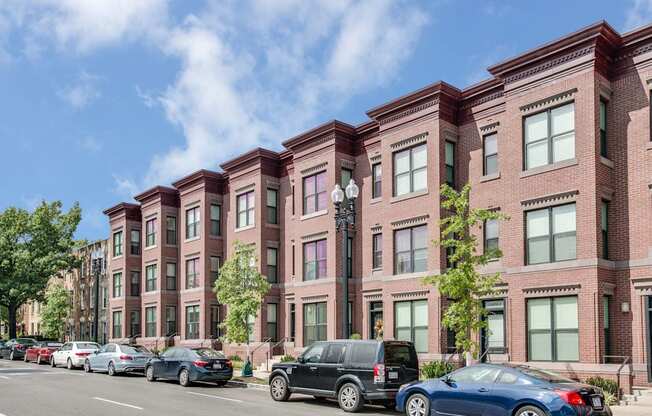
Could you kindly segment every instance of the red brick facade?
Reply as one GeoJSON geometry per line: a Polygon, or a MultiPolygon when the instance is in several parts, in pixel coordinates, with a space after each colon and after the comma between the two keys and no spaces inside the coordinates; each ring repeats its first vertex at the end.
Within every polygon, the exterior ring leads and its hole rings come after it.
{"type": "MultiPolygon", "coordinates": [[[[423,360],[446,357],[448,341],[440,318],[447,305],[434,288],[423,286],[420,278],[446,268],[445,252],[428,243],[426,271],[395,274],[395,231],[425,224],[428,241],[438,239],[441,210],[438,191],[446,176],[445,142],[454,143],[454,180],[457,187],[470,182],[472,206],[498,209],[511,218],[499,226],[499,245],[505,257],[487,266],[485,272],[503,272],[497,298],[504,299],[504,350],[491,356],[492,360],[530,361],[531,347],[527,303],[529,299],[571,297],[577,299],[577,358],[570,361],[539,361],[534,364],[581,376],[599,374],[615,378],[620,365],[614,363],[627,356],[632,363],[621,370],[622,385],[649,384],[649,351],[652,338],[647,302],[652,293],[652,149],[650,126],[650,87],[652,80],[652,26],[621,35],[603,21],[489,68],[492,78],[462,90],[441,81],[368,111],[369,121],[356,127],[334,120],[284,142],[283,153],[257,149],[221,165],[222,172],[199,171],[174,183],[174,188],[157,187],[136,197],[141,205],[121,204],[106,211],[110,218],[112,233],[123,229],[123,254],[111,259],[110,274],[123,272],[122,296],[110,298],[111,312],[122,311],[122,337],[127,335],[129,311],[140,310],[140,329],[146,326],[145,308],[156,306],[156,336],[142,339],[145,344],[162,346],[165,342],[219,344],[211,322],[211,307],[217,307],[210,280],[211,257],[228,258],[234,240],[255,244],[262,274],[268,271],[268,249],[277,249],[277,280],[264,302],[277,304],[276,338],[292,351],[304,348],[304,305],[325,302],[325,335],[329,340],[342,335],[341,245],[329,193],[347,168],[360,187],[349,287],[354,332],[371,337],[370,302],[382,302],[384,338],[395,338],[395,304],[402,301],[427,300],[427,316],[411,317],[425,326],[423,360]],[[526,212],[566,204],[575,204],[575,245],[573,258],[562,261],[527,264],[526,212]],[[526,170],[525,118],[573,103],[574,143],[569,147],[572,157],[526,170]],[[396,197],[396,152],[426,145],[426,186],[414,192],[396,197]],[[304,244],[325,239],[325,274],[316,280],[304,280],[304,244]],[[304,210],[304,178],[323,171],[327,202],[308,214],[304,210]],[[483,137],[497,133],[498,169],[487,176],[484,171],[483,137]],[[186,309],[199,305],[198,338],[186,339],[186,309]],[[238,223],[238,196],[253,191],[253,216],[238,223]],[[200,224],[197,238],[186,238],[186,212],[199,206],[200,224]],[[198,288],[185,288],[187,260],[199,258],[198,288]],[[176,306],[176,336],[166,341],[165,306],[176,306]],[[166,262],[177,263],[177,289],[164,290],[166,262]],[[608,202],[608,256],[604,259],[601,214],[602,202],[608,202]],[[176,217],[176,245],[164,244],[166,216],[176,217]],[[382,234],[382,266],[373,268],[373,234],[382,234]],[[130,271],[141,271],[140,296],[126,292],[130,271]],[[145,267],[157,263],[157,289],[147,293],[145,267]],[[141,229],[141,255],[129,253],[130,229],[141,229]],[[606,106],[606,157],[601,155],[600,102],[606,106]],[[373,197],[372,166],[379,163],[382,169],[381,195],[373,197]],[[220,206],[220,235],[211,235],[211,204],[220,206]],[[146,247],[146,220],[156,219],[156,246],[146,247]],[[278,222],[269,219],[268,189],[277,194],[278,222]],[[609,317],[605,320],[603,302],[607,301],[609,317]]],[[[270,337],[266,304],[254,323],[255,344],[270,337]]],[[[239,346],[218,345],[229,353],[244,350],[239,346]]],[[[227,312],[224,306],[218,308],[220,316],[227,312]]],[[[484,230],[476,230],[481,242],[484,230]]]]}

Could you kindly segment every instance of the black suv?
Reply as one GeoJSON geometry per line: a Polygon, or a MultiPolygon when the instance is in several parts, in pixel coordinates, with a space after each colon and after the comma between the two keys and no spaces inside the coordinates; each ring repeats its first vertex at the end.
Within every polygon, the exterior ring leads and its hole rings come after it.
{"type": "Polygon", "coordinates": [[[382,404],[389,408],[394,408],[394,400],[399,388],[403,384],[418,380],[419,370],[417,354],[412,342],[396,341],[372,341],[338,340],[325,342],[316,342],[306,349],[296,362],[274,364],[270,378],[270,394],[275,401],[287,401],[292,393],[311,394],[317,398],[337,398],[340,406],[344,411],[355,412],[361,409],[365,403],[382,404]]]}

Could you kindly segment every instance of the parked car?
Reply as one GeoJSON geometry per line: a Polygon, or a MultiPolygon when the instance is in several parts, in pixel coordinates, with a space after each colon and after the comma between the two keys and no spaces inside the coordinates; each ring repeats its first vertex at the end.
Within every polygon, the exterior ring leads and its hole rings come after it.
{"type": "Polygon", "coordinates": [[[25,352],[28,348],[36,343],[36,340],[29,338],[18,338],[14,339],[11,339],[4,344],[0,349],[0,357],[3,358],[12,360],[21,359],[24,357],[25,352]]]}
{"type": "Polygon", "coordinates": [[[84,365],[85,372],[100,371],[106,371],[108,375],[113,376],[119,373],[132,372],[143,372],[146,364],[153,355],[149,350],[142,346],[111,343],[105,345],[99,350],[94,352],[87,356],[84,365]]]}
{"type": "Polygon", "coordinates": [[[410,416],[423,416],[433,414],[479,415],[494,416],[503,415],[526,416],[611,416],[611,410],[605,402],[603,393],[599,388],[579,383],[554,373],[523,365],[497,364],[480,364],[459,369],[441,378],[412,383],[401,387],[397,399],[396,409],[410,416]]]}
{"type": "Polygon", "coordinates": [[[148,361],[145,367],[145,374],[148,381],[154,381],[158,378],[176,380],[185,388],[195,381],[214,382],[219,386],[225,385],[233,376],[233,363],[221,353],[209,348],[198,348],[172,347],[159,356],[155,356],[148,361]]]}
{"type": "Polygon", "coordinates": [[[336,398],[344,411],[355,412],[361,409],[366,402],[383,405],[393,409],[396,395],[400,386],[418,379],[419,371],[417,354],[413,344],[409,342],[397,341],[336,340],[327,342],[315,342],[294,362],[274,364],[270,377],[270,394],[275,401],[287,401],[293,392],[313,395],[318,398],[336,398]]]}
{"type": "Polygon", "coordinates": [[[66,343],[58,350],[52,353],[50,363],[52,367],[56,367],[58,365],[65,365],[69,369],[78,368],[83,366],[86,359],[90,354],[100,349],[100,345],[93,342],[75,341],[77,342],[70,342],[66,343]]]}
{"type": "Polygon", "coordinates": [[[60,348],[63,344],[58,342],[48,341],[38,341],[37,343],[29,347],[26,351],[24,355],[24,362],[34,361],[38,364],[49,363],[50,361],[51,354],[60,348]]]}

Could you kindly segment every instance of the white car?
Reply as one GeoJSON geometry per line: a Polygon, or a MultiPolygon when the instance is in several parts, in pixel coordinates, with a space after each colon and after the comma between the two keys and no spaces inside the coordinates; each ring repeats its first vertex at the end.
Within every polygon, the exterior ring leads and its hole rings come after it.
{"type": "Polygon", "coordinates": [[[92,342],[75,341],[77,342],[70,342],[66,343],[58,350],[53,353],[51,357],[50,363],[53,368],[59,365],[64,365],[69,369],[78,368],[83,366],[86,359],[89,355],[100,349],[100,344],[92,342]]]}

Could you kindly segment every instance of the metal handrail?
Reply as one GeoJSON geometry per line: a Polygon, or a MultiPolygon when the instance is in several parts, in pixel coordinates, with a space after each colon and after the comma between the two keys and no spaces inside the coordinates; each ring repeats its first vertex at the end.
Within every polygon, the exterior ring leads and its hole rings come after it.
{"type": "Polygon", "coordinates": [[[282,344],[283,346],[283,352],[285,356],[287,351],[286,352],[285,343],[288,342],[292,342],[294,341],[294,337],[286,336],[288,337],[284,337],[280,340],[271,346],[270,351],[272,351],[277,347],[282,344]]]}
{"type": "Polygon", "coordinates": [[[625,366],[629,364],[631,358],[630,356],[616,355],[604,355],[603,358],[603,364],[606,364],[607,358],[617,358],[622,359],[622,362],[617,371],[617,387],[618,399],[620,399],[621,395],[620,377],[622,370],[625,366]]]}

